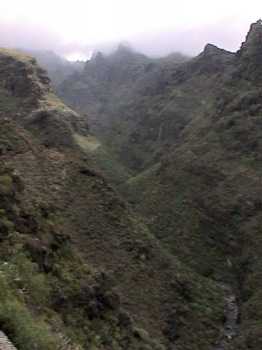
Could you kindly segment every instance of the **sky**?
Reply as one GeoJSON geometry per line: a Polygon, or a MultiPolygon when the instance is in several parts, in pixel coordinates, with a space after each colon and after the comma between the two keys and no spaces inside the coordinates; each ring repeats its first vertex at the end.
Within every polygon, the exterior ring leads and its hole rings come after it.
{"type": "Polygon", "coordinates": [[[68,57],[87,56],[94,50],[102,48],[107,49],[119,42],[129,42],[131,46],[149,55],[163,55],[176,51],[181,51],[188,54],[194,55],[200,52],[206,43],[210,42],[226,49],[233,51],[237,50],[245,36],[251,23],[262,17],[262,0],[241,1],[229,0],[221,0],[217,1],[207,0],[93,0],[47,0],[43,1],[35,0],[0,0],[0,45],[4,46],[34,49],[50,49],[68,57]]]}

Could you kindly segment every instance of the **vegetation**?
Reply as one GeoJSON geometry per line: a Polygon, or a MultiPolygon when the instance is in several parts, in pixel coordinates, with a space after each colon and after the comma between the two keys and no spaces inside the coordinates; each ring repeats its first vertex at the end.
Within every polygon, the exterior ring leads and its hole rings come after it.
{"type": "MultiPolygon", "coordinates": [[[[1,82],[11,99],[19,101],[17,109],[9,113],[4,112],[0,128],[0,203],[0,281],[2,288],[0,294],[0,328],[19,349],[73,349],[158,350],[167,349],[175,342],[178,349],[209,349],[211,344],[215,342],[222,326],[224,303],[224,293],[219,284],[194,272],[166,250],[152,234],[145,223],[135,214],[108,183],[97,168],[106,169],[108,178],[113,177],[114,167],[118,167],[118,157],[108,156],[111,148],[98,145],[98,141],[90,135],[84,118],[63,105],[53,94],[46,76],[33,60],[22,61],[15,55],[0,54],[1,82]]],[[[119,179],[114,183],[121,183],[130,176],[123,165],[119,172],[119,179]]]]}
{"type": "Polygon", "coordinates": [[[184,117],[191,108],[186,106],[194,104],[194,100],[191,102],[183,91],[177,94],[177,99],[185,99],[181,110],[176,109],[176,101],[171,99],[172,92],[169,86],[175,69],[179,63],[186,61],[187,57],[177,54],[164,59],[154,60],[136,52],[127,47],[121,45],[113,54],[106,56],[100,53],[96,55],[87,63],[83,72],[71,76],[57,87],[58,94],[70,105],[78,111],[87,115],[92,130],[119,162],[125,166],[135,170],[140,169],[152,161],[152,153],[156,152],[160,146],[170,141],[168,135],[175,133],[185,125],[184,117]],[[169,119],[164,128],[162,126],[163,120],[169,119]],[[175,112],[178,118],[173,118],[175,112]]]}
{"type": "MultiPolygon", "coordinates": [[[[82,74],[71,76],[58,87],[58,94],[76,109],[89,115],[91,127],[97,137],[103,141],[121,164],[127,168],[133,176],[119,186],[120,191],[126,197],[152,233],[158,238],[167,251],[197,274],[209,279],[231,284],[236,293],[240,308],[239,336],[231,342],[231,347],[237,349],[260,349],[262,336],[261,329],[261,260],[259,256],[261,224],[261,115],[262,111],[261,80],[262,25],[260,20],[252,25],[245,41],[238,52],[234,54],[208,44],[200,55],[192,59],[179,60],[175,57],[159,60],[153,60],[123,47],[108,56],[99,55],[88,62],[82,74]]],[[[204,310],[203,305],[194,303],[194,310],[204,310]]],[[[182,350],[188,346],[183,342],[182,350]]],[[[178,349],[181,344],[176,340],[178,349]]]]}
{"type": "Polygon", "coordinates": [[[228,290],[232,290],[239,308],[237,336],[227,339],[223,349],[261,349],[262,282],[261,241],[262,214],[261,164],[262,144],[261,129],[262,97],[260,89],[262,23],[253,24],[245,42],[235,55],[208,44],[200,55],[191,59],[176,54],[164,59],[150,59],[123,46],[107,57],[98,52],[85,66],[83,72],[75,72],[58,87],[59,94],[83,115],[76,113],[55,96],[45,72],[28,56],[8,50],[0,50],[0,232],[0,328],[19,349],[107,350],[210,350],[217,345],[228,324],[228,290]],[[85,119],[85,112],[89,115],[92,135],[85,119]]]}

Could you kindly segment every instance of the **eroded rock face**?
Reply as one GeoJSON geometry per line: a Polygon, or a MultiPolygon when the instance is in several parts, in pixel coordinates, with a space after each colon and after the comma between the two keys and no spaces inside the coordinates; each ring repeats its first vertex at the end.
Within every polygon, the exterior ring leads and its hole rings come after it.
{"type": "Polygon", "coordinates": [[[262,45],[262,20],[258,20],[257,22],[252,24],[246,38],[245,42],[243,42],[240,50],[239,52],[239,56],[247,54],[252,55],[256,55],[256,52],[259,52],[262,45]]]}
{"type": "Polygon", "coordinates": [[[13,113],[19,113],[19,109],[23,109],[27,110],[38,105],[40,99],[47,93],[51,91],[50,84],[49,86],[50,81],[45,71],[40,68],[36,63],[36,60],[19,52],[10,50],[0,49],[0,65],[1,89],[11,98],[12,98],[19,103],[14,109],[13,113]]]}
{"type": "Polygon", "coordinates": [[[244,77],[249,80],[253,80],[261,84],[261,79],[260,79],[262,71],[261,65],[262,57],[262,21],[260,20],[252,24],[250,29],[247,35],[246,40],[242,45],[240,50],[238,51],[237,56],[239,57],[241,66],[241,71],[244,77]]]}
{"type": "Polygon", "coordinates": [[[50,80],[44,70],[37,65],[36,60],[24,54],[17,51],[7,50],[2,49],[0,52],[0,117],[12,119],[24,126],[34,131],[46,146],[57,146],[55,147],[66,146],[73,147],[75,144],[73,134],[78,133],[83,135],[87,134],[88,130],[87,121],[78,114],[63,104],[54,94],[50,85],[50,80]]]}

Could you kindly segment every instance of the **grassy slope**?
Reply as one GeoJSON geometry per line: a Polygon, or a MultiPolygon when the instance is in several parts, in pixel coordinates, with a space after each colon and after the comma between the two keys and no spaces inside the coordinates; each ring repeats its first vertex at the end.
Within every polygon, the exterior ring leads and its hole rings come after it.
{"type": "Polygon", "coordinates": [[[88,159],[92,162],[94,167],[100,171],[111,184],[115,185],[119,185],[126,182],[131,175],[129,171],[114,157],[112,152],[95,137],[91,135],[82,135],[76,134],[75,139],[77,143],[80,147],[83,152],[87,155],[88,159]]]}
{"type": "Polygon", "coordinates": [[[1,83],[7,89],[10,99],[20,97],[19,112],[15,109],[10,113],[3,112],[0,135],[1,161],[0,191],[1,199],[1,221],[0,264],[2,272],[0,282],[5,293],[1,293],[0,326],[21,350],[68,348],[65,337],[70,337],[72,345],[71,349],[146,349],[164,349],[175,342],[178,349],[208,349],[217,337],[223,316],[223,293],[215,283],[196,274],[167,252],[151,234],[148,230],[118,197],[102,176],[98,175],[93,168],[94,162],[78,147],[74,134],[87,135],[81,118],[53,97],[46,78],[31,59],[25,65],[14,56],[0,53],[1,83]],[[6,82],[20,82],[13,87],[6,82]]]}

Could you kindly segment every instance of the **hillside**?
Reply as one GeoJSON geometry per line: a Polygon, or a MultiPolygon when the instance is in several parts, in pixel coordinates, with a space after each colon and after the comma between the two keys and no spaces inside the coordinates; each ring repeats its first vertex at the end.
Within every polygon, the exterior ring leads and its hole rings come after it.
{"type": "Polygon", "coordinates": [[[91,130],[100,138],[123,166],[135,175],[118,188],[161,244],[170,254],[199,275],[231,287],[235,295],[239,310],[236,314],[238,331],[228,335],[229,343],[219,344],[214,349],[260,349],[262,344],[261,319],[262,311],[261,284],[261,226],[262,222],[261,207],[261,152],[262,143],[261,124],[262,102],[261,88],[262,50],[262,20],[252,24],[246,39],[236,53],[228,52],[208,43],[201,54],[191,59],[176,60],[177,56],[159,60],[152,60],[129,49],[121,47],[114,53],[108,56],[99,54],[87,63],[84,73],[69,77],[58,89],[61,97],[77,110],[89,113],[91,130]]]}
{"type": "Polygon", "coordinates": [[[57,91],[60,97],[76,110],[88,115],[90,126],[95,135],[99,137],[111,152],[127,169],[135,171],[140,170],[152,162],[152,154],[157,153],[163,145],[174,139],[173,134],[177,135],[190,117],[187,113],[191,106],[195,106],[195,101],[188,101],[185,90],[176,94],[170,91],[170,85],[174,72],[178,65],[189,59],[181,54],[170,55],[168,58],[152,59],[134,51],[126,46],[120,45],[116,51],[107,56],[98,52],[91,60],[87,62],[84,71],[71,76],[58,86],[57,91]],[[176,100],[182,100],[186,103],[178,111],[175,106],[176,100]],[[163,125],[163,119],[166,120],[166,126],[163,125]],[[173,119],[174,113],[178,115],[173,119]]]}
{"type": "Polygon", "coordinates": [[[20,50],[35,58],[40,66],[48,72],[48,75],[51,80],[51,83],[54,88],[61,84],[68,77],[76,72],[81,72],[84,67],[84,62],[81,61],[71,62],[60,56],[52,51],[36,50],[20,50]]]}
{"type": "Polygon", "coordinates": [[[145,216],[150,229],[162,241],[169,251],[202,275],[229,282],[237,292],[240,308],[240,321],[239,337],[235,338],[233,349],[260,349],[262,342],[261,314],[262,310],[261,293],[261,218],[261,182],[262,178],[261,167],[262,136],[261,129],[262,97],[261,93],[262,41],[262,23],[260,21],[252,25],[245,42],[236,54],[226,53],[209,45],[208,50],[211,56],[207,56],[207,49],[199,56],[178,71],[181,81],[178,86],[196,80],[205,89],[205,85],[201,83],[204,76],[214,87],[208,108],[203,115],[197,112],[181,133],[179,139],[170,147],[168,152],[158,164],[130,180],[124,190],[128,193],[138,212],[145,216]],[[221,72],[217,72],[213,62],[218,62],[221,72]],[[223,56],[224,65],[220,64],[223,56]]]}
{"type": "Polygon", "coordinates": [[[160,350],[164,349],[193,350],[209,350],[217,340],[223,328],[224,308],[226,301],[226,292],[222,285],[197,273],[167,251],[151,233],[149,229],[115,192],[95,167],[95,161],[88,150],[100,142],[89,134],[86,119],[63,104],[54,94],[46,74],[31,57],[14,51],[0,49],[0,118],[0,193],[1,199],[0,222],[0,328],[19,350],[89,349],[93,350],[120,349],[160,350]]]}

